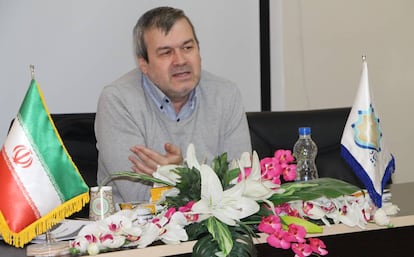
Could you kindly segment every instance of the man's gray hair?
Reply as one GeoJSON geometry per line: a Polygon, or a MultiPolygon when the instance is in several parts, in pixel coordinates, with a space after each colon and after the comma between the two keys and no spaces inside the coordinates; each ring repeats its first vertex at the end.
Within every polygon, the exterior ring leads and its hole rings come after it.
{"type": "Polygon", "coordinates": [[[133,30],[133,36],[135,52],[138,57],[143,57],[148,63],[148,55],[147,46],[144,39],[144,33],[148,30],[154,28],[158,28],[167,35],[173,26],[178,20],[182,19],[186,19],[190,25],[197,45],[200,45],[196,35],[193,24],[190,20],[181,9],[174,8],[170,7],[158,7],[148,11],[141,16],[138,21],[133,30]]]}

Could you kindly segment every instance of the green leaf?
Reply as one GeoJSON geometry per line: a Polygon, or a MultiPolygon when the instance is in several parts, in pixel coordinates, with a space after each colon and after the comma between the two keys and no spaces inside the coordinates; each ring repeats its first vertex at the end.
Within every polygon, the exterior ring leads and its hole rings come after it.
{"type": "Polygon", "coordinates": [[[233,242],[232,235],[227,225],[221,222],[216,218],[215,217],[211,217],[207,219],[206,224],[208,231],[217,242],[220,249],[224,254],[226,256],[229,254],[233,247],[233,242]]]}
{"type": "Polygon", "coordinates": [[[287,226],[291,224],[294,224],[299,225],[304,227],[308,234],[309,233],[321,233],[323,232],[323,228],[322,227],[317,225],[302,218],[298,218],[298,217],[283,215],[285,216],[280,216],[281,221],[282,219],[283,224],[287,226]]]}
{"type": "Polygon", "coordinates": [[[210,234],[206,235],[206,236],[199,238],[193,247],[192,257],[204,257],[209,256],[214,257],[216,253],[220,251],[220,250],[217,243],[210,234]]]}
{"type": "Polygon", "coordinates": [[[231,181],[236,178],[237,178],[240,172],[240,170],[239,168],[235,168],[235,169],[228,170],[224,175],[222,185],[223,183],[223,187],[225,190],[229,186],[231,181]]]}
{"type": "Polygon", "coordinates": [[[167,197],[166,202],[169,207],[178,207],[182,206],[186,204],[190,201],[197,201],[200,199],[201,189],[201,179],[200,172],[194,167],[191,169],[187,167],[180,167],[173,170],[180,176],[180,180],[176,183],[175,187],[179,190],[179,194],[174,197],[167,197]]]}
{"type": "Polygon", "coordinates": [[[203,235],[208,234],[208,231],[205,225],[204,226],[204,222],[195,222],[186,226],[185,229],[189,238],[189,240],[196,240],[199,238],[203,235]]]}
{"type": "Polygon", "coordinates": [[[173,184],[163,180],[155,178],[155,177],[145,174],[132,172],[133,171],[119,171],[121,172],[116,172],[111,174],[103,180],[100,186],[103,186],[115,179],[126,179],[137,180],[146,181],[150,182],[163,184],[169,186],[173,186],[173,184]]]}
{"type": "MultiPolygon", "coordinates": [[[[231,251],[226,257],[257,257],[257,252],[253,240],[253,236],[257,236],[249,225],[248,227],[241,222],[240,226],[230,226],[228,227],[232,237],[233,243],[233,247],[231,251]]],[[[220,252],[224,255],[222,251],[219,247],[217,242],[211,234],[204,234],[204,237],[199,237],[196,243],[193,248],[192,257],[204,257],[209,256],[215,257],[220,252]]]]}
{"type": "Polygon", "coordinates": [[[224,187],[228,186],[223,183],[224,182],[224,178],[226,174],[228,171],[228,166],[227,153],[223,153],[214,159],[211,166],[219,178],[222,183],[222,186],[224,187]]]}
{"type": "Polygon", "coordinates": [[[300,182],[286,183],[281,185],[281,188],[287,190],[281,194],[274,194],[268,199],[276,205],[284,203],[295,200],[302,200],[307,201],[316,199],[324,196],[331,199],[336,198],[343,195],[349,195],[356,192],[361,190],[361,189],[353,185],[343,181],[331,178],[322,178],[314,180],[305,182],[300,182]]]}
{"type": "Polygon", "coordinates": [[[253,242],[253,238],[243,233],[238,233],[234,232],[233,234],[233,238],[234,244],[233,248],[229,255],[229,257],[253,257],[257,255],[257,251],[253,242]]]}

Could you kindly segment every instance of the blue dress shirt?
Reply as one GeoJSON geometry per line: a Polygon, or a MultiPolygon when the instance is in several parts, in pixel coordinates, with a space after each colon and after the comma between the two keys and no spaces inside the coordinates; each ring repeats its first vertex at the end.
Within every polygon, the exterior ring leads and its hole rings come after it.
{"type": "Polygon", "coordinates": [[[155,86],[153,82],[144,74],[142,78],[142,83],[144,90],[150,97],[159,110],[172,120],[174,120],[178,122],[187,118],[193,113],[195,107],[196,99],[195,95],[196,87],[190,92],[189,98],[183,106],[178,114],[177,114],[171,101],[157,86],[155,86]]]}

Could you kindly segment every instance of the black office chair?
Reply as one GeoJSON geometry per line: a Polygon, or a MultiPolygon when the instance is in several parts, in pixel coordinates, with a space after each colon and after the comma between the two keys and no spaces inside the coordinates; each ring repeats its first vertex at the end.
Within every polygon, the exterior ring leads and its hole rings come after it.
{"type": "MultiPolygon", "coordinates": [[[[96,140],[94,130],[95,113],[78,113],[68,114],[50,114],[69,154],[72,158],[84,180],[89,187],[97,186],[97,166],[98,152],[96,146],[96,140]]],[[[87,204],[81,211],[74,214],[70,218],[89,218],[89,204],[87,204]]]]}
{"type": "Polygon", "coordinates": [[[260,158],[273,156],[275,150],[280,149],[286,149],[293,150],[293,147],[298,138],[298,128],[308,126],[312,128],[312,137],[318,147],[318,154],[315,162],[318,169],[319,177],[330,177],[342,180],[364,189],[363,184],[340,155],[340,143],[345,124],[350,112],[350,107],[343,108],[321,109],[296,111],[248,112],[247,117],[249,125],[252,144],[252,149],[257,151],[260,158]]]}

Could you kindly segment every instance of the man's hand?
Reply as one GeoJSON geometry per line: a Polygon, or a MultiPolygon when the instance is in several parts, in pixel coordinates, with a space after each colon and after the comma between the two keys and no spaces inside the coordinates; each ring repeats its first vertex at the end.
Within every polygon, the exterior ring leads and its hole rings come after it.
{"type": "Polygon", "coordinates": [[[178,165],[183,163],[183,159],[181,149],[177,146],[167,142],[164,146],[166,152],[164,155],[144,146],[140,145],[135,146],[130,149],[135,155],[129,156],[129,159],[133,164],[132,170],[139,173],[145,173],[150,175],[156,171],[157,167],[170,164],[176,164],[178,165]]]}

